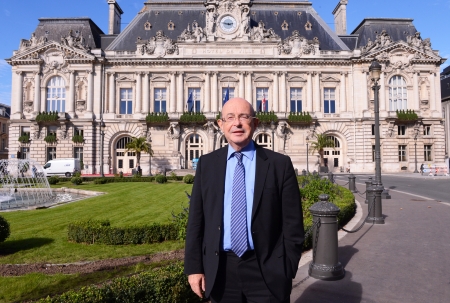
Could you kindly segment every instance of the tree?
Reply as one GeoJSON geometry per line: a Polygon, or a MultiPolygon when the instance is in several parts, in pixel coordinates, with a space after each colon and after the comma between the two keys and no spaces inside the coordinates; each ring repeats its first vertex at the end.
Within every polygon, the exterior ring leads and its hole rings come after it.
{"type": "Polygon", "coordinates": [[[311,142],[311,146],[310,149],[312,155],[316,150],[319,154],[320,160],[320,165],[322,168],[325,164],[324,163],[324,148],[334,148],[335,146],[334,141],[331,137],[324,134],[317,134],[316,137],[317,141],[315,141],[311,142]]]}
{"type": "Polygon", "coordinates": [[[132,151],[136,152],[137,162],[140,166],[140,161],[141,153],[143,152],[147,153],[151,156],[153,156],[153,151],[151,148],[151,144],[147,142],[145,137],[141,137],[137,138],[138,137],[132,137],[132,139],[128,144],[127,142],[126,147],[127,151],[132,151]]]}

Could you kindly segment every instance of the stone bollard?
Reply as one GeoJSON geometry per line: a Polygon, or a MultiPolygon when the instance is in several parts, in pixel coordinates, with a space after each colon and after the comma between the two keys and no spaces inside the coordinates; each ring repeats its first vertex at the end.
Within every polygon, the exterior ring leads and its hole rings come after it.
{"type": "Polygon", "coordinates": [[[371,198],[370,194],[372,193],[369,190],[369,189],[372,185],[372,177],[369,177],[368,181],[365,182],[366,186],[366,196],[365,203],[368,204],[371,198]]]}
{"type": "Polygon", "coordinates": [[[355,185],[355,181],[356,177],[352,174],[350,174],[348,178],[349,180],[349,190],[353,192],[353,193],[357,192],[356,189],[355,185]]]}
{"type": "Polygon", "coordinates": [[[316,170],[314,170],[312,174],[314,176],[318,175],[317,174],[316,170]]]}
{"type": "Polygon", "coordinates": [[[345,271],[338,259],[338,225],[337,216],[340,210],[335,204],[328,202],[329,196],[330,195],[322,194],[319,197],[320,201],[311,206],[309,209],[313,217],[313,223],[316,224],[313,230],[313,259],[309,266],[309,276],[318,279],[332,281],[342,279],[345,275],[345,271]]]}
{"type": "Polygon", "coordinates": [[[305,176],[306,176],[306,171],[304,168],[302,171],[302,175],[305,176]]]}
{"type": "Polygon", "coordinates": [[[334,177],[332,172],[328,172],[328,180],[332,183],[334,183],[334,177]]]}
{"type": "Polygon", "coordinates": [[[293,170],[295,171],[295,175],[298,176],[298,169],[296,168],[293,170]]]}
{"type": "Polygon", "coordinates": [[[373,186],[369,188],[369,190],[371,194],[371,198],[369,201],[368,207],[369,213],[367,218],[365,221],[366,223],[377,224],[383,224],[385,223],[384,218],[382,214],[382,200],[381,195],[383,191],[383,186],[381,186],[373,185],[373,186]]]}

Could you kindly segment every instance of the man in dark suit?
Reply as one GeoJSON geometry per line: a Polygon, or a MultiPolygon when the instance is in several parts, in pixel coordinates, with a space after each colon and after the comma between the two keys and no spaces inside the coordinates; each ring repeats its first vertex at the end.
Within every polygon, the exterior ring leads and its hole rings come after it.
{"type": "Polygon", "coordinates": [[[302,212],[299,188],[290,158],[259,146],[251,139],[258,124],[258,120],[250,103],[242,98],[232,98],[223,106],[222,118],[217,121],[228,142],[228,146],[201,157],[198,163],[190,203],[185,255],[185,271],[192,289],[200,297],[210,297],[213,302],[229,303],[250,302],[258,303],[267,302],[288,302],[292,286],[292,280],[295,276],[300,258],[304,236],[302,212]]]}

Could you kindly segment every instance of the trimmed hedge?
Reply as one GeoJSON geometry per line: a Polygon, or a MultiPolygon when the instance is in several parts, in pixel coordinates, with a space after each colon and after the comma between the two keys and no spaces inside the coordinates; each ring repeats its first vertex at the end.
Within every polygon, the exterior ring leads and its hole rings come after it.
{"type": "Polygon", "coordinates": [[[256,112],[255,116],[258,118],[261,123],[266,123],[277,122],[278,120],[278,118],[276,114],[272,111],[268,112],[256,112]]]}
{"type": "Polygon", "coordinates": [[[77,291],[69,291],[61,295],[52,298],[48,297],[39,301],[39,303],[102,303],[106,302],[111,303],[136,303],[140,302],[157,303],[171,303],[175,302],[179,303],[198,302],[202,302],[191,290],[186,276],[183,271],[183,263],[178,262],[173,264],[156,269],[152,271],[140,273],[129,277],[116,278],[109,282],[104,283],[99,286],[92,286],[84,287],[77,291]]]}
{"type": "Polygon", "coordinates": [[[58,113],[57,111],[52,111],[48,112],[39,112],[37,116],[36,117],[36,122],[53,122],[58,121],[59,118],[58,113]]]}
{"type": "Polygon", "coordinates": [[[194,182],[194,176],[192,174],[188,174],[183,177],[183,182],[187,184],[193,184],[194,182]]]}
{"type": "Polygon", "coordinates": [[[71,183],[76,184],[74,185],[78,185],[82,184],[83,181],[81,177],[72,177],[71,179],[71,183]]]}
{"type": "MultiPolygon", "coordinates": [[[[305,232],[309,230],[313,224],[312,221],[312,216],[309,209],[313,204],[319,201],[319,194],[326,194],[330,196],[329,201],[339,207],[340,209],[338,216],[339,225],[343,226],[349,222],[356,212],[356,208],[355,199],[353,193],[349,190],[336,184],[331,183],[328,179],[323,179],[318,175],[309,175],[305,176],[298,176],[297,179],[300,185],[300,190],[302,199],[303,219],[305,232]]],[[[312,235],[311,233],[304,243],[304,250],[308,249],[312,247],[312,235]]]]}
{"type": "Polygon", "coordinates": [[[6,219],[4,217],[0,216],[0,243],[5,241],[10,235],[10,226],[6,219]]]}
{"type": "Polygon", "coordinates": [[[48,179],[49,184],[53,185],[57,184],[60,180],[61,179],[57,176],[52,176],[49,178],[48,179]]]}
{"type": "Polygon", "coordinates": [[[109,221],[103,221],[89,220],[87,221],[77,221],[69,224],[68,229],[68,240],[78,243],[115,245],[138,244],[145,244],[161,242],[168,240],[176,240],[178,237],[178,227],[174,224],[156,224],[140,226],[122,227],[111,227],[109,221]]]}
{"type": "MultiPolygon", "coordinates": [[[[139,177],[103,177],[105,178],[99,177],[81,177],[82,181],[85,182],[93,182],[97,184],[113,183],[120,182],[151,182],[155,181],[155,176],[143,176],[139,177]],[[97,181],[95,180],[100,180],[98,179],[104,179],[104,181],[97,181]],[[96,183],[94,182],[100,182],[101,183],[96,183]]],[[[168,175],[167,180],[181,181],[183,180],[183,176],[169,176],[168,175]]],[[[71,178],[61,177],[59,177],[59,182],[64,182],[71,181],[71,178]]],[[[51,176],[49,179],[50,180],[51,176]]]]}
{"type": "Polygon", "coordinates": [[[162,175],[156,175],[155,177],[155,181],[160,184],[167,183],[167,179],[168,180],[166,176],[162,175]]]}

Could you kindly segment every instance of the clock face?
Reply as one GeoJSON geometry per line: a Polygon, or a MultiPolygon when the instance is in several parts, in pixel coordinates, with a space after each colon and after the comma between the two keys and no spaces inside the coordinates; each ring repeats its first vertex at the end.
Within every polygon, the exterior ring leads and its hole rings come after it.
{"type": "Polygon", "coordinates": [[[235,31],[237,27],[237,23],[236,19],[232,16],[230,15],[226,15],[220,19],[220,29],[226,33],[231,33],[235,31]]]}

